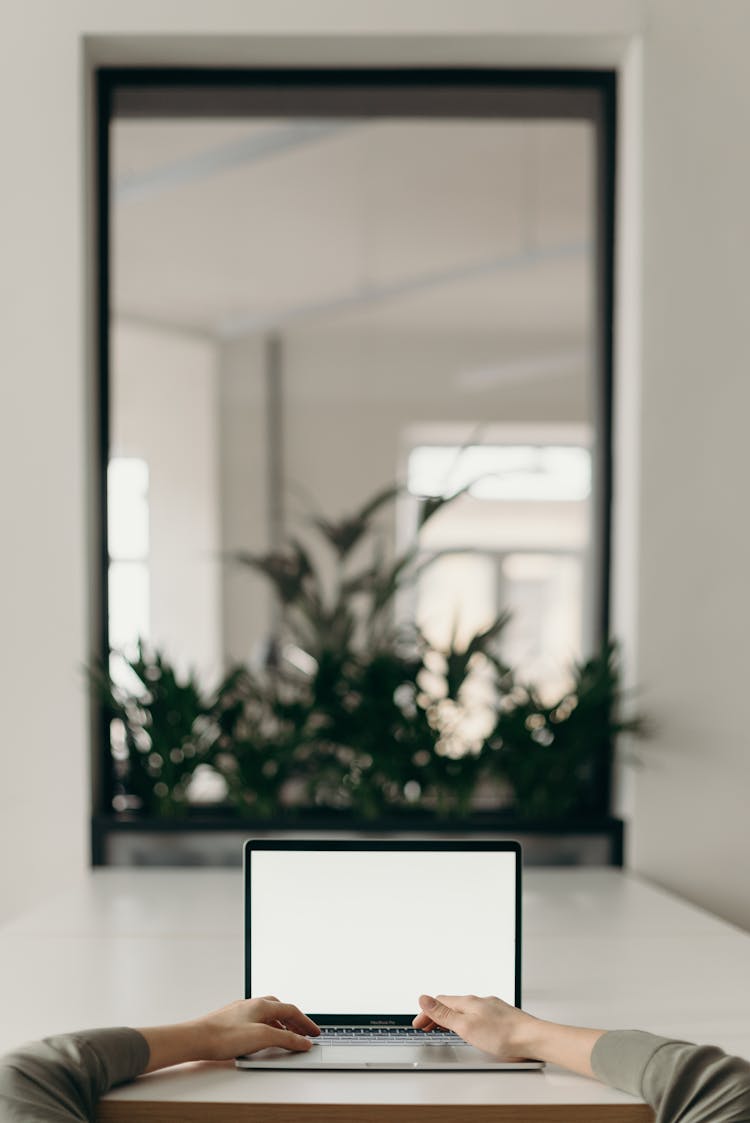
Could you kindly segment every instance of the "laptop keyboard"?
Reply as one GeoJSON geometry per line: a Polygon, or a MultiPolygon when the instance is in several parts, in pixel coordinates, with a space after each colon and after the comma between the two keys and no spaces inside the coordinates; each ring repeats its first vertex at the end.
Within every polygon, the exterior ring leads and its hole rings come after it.
{"type": "Polygon", "coordinates": [[[341,1027],[321,1027],[320,1037],[312,1038],[313,1043],[324,1045],[391,1045],[395,1044],[428,1045],[463,1045],[463,1041],[450,1031],[434,1029],[428,1033],[409,1027],[339,1026],[341,1027]]]}

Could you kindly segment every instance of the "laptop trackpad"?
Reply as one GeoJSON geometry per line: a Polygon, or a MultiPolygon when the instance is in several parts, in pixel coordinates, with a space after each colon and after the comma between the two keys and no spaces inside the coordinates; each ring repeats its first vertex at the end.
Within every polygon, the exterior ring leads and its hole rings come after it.
{"type": "Polygon", "coordinates": [[[330,1065],[343,1064],[347,1065],[360,1064],[364,1067],[378,1067],[384,1065],[397,1065],[401,1067],[418,1067],[422,1064],[431,1065],[440,1064],[453,1065],[457,1060],[455,1049],[449,1045],[428,1047],[418,1046],[394,1046],[380,1045],[373,1047],[346,1046],[340,1047],[327,1045],[319,1049],[320,1058],[319,1063],[330,1065]]]}

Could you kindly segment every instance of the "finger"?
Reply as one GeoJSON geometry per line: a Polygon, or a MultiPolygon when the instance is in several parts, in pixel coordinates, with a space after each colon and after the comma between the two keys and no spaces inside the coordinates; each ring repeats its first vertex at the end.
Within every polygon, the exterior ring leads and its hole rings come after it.
{"type": "Polygon", "coordinates": [[[435,1028],[435,1023],[424,1013],[420,1013],[413,1019],[412,1024],[413,1028],[424,1030],[426,1033],[435,1028]]]}
{"type": "Polygon", "coordinates": [[[441,1000],[447,996],[440,996],[436,998],[426,995],[420,995],[419,1002],[421,1009],[436,1025],[453,1030],[460,1034],[463,1021],[462,1011],[455,1009],[441,1000]]]}
{"type": "Polygon", "coordinates": [[[308,1038],[287,1029],[279,1029],[267,1025],[264,1030],[260,1043],[256,1045],[256,1049],[275,1047],[293,1051],[306,1051],[311,1048],[311,1043],[308,1038]]]}
{"type": "Polygon", "coordinates": [[[292,1004],[280,1002],[274,999],[274,1006],[269,1012],[268,1020],[280,1021],[286,1026],[304,1034],[319,1035],[319,1027],[296,1006],[292,1004]]]}

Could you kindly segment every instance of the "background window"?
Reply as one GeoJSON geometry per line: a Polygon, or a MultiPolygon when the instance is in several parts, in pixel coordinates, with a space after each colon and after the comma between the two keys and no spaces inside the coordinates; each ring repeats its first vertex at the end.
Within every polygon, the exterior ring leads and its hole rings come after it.
{"type": "MultiPolygon", "coordinates": [[[[104,368],[111,410],[102,443],[109,461],[108,645],[117,647],[145,635],[179,670],[193,669],[207,689],[236,663],[259,664],[277,620],[268,584],[230,558],[277,549],[291,533],[306,544],[312,517],[342,517],[392,481],[405,484],[404,494],[383,518],[382,550],[388,555],[414,541],[425,558],[439,555],[398,610],[441,642],[454,630],[464,635],[507,607],[513,617],[502,637],[501,654],[550,692],[563,682],[568,661],[597,649],[607,630],[612,127],[611,76],[562,74],[514,85],[513,74],[386,74],[242,76],[175,83],[115,73],[102,77],[104,224],[109,286],[103,293],[104,368]],[[146,464],[147,532],[145,554],[122,553],[118,463],[146,464]],[[448,493],[472,485],[416,536],[420,497],[448,493]]],[[[106,812],[112,803],[105,766],[98,808],[106,812]]]]}

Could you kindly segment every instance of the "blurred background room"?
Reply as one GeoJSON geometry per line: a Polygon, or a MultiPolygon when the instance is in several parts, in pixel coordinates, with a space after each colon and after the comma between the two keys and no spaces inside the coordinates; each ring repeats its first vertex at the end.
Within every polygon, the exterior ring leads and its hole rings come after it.
{"type": "Polygon", "coordinates": [[[0,751],[0,921],[93,866],[234,865],[249,832],[523,837],[530,864],[624,866],[747,928],[750,756],[744,698],[750,535],[744,515],[748,390],[747,294],[750,96],[743,53],[750,13],[739,1],[609,0],[383,4],[153,3],[38,2],[41,23],[16,4],[3,11],[2,405],[3,511],[2,601],[4,734],[0,751]]]}

